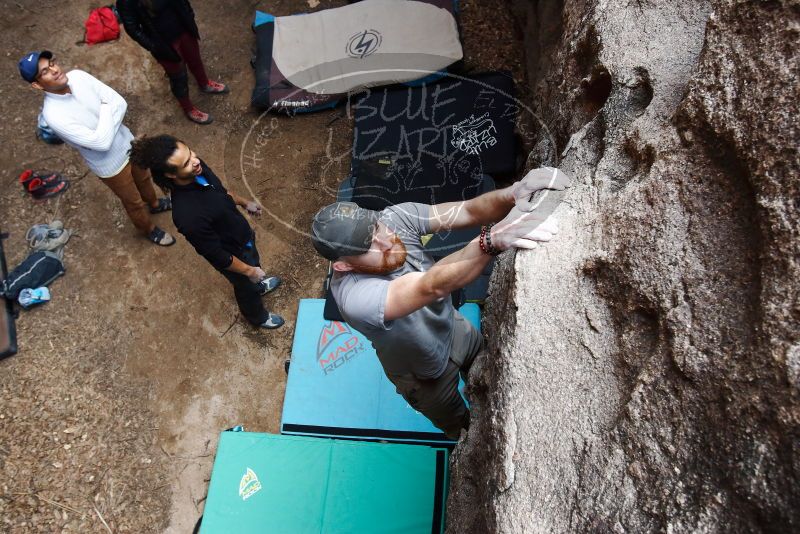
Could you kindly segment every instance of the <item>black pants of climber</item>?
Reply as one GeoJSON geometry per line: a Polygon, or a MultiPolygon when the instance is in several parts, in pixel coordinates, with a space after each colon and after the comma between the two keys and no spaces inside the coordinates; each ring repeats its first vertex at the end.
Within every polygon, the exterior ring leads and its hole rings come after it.
{"type": "MultiPolygon", "coordinates": [[[[233,285],[234,293],[238,306],[243,316],[252,324],[257,326],[268,320],[269,316],[268,312],[264,307],[260,293],[260,286],[250,281],[248,277],[231,271],[223,270],[222,273],[233,285]]],[[[242,262],[252,266],[260,266],[260,260],[258,251],[255,244],[255,239],[253,239],[251,248],[247,249],[239,258],[242,262]]]]}

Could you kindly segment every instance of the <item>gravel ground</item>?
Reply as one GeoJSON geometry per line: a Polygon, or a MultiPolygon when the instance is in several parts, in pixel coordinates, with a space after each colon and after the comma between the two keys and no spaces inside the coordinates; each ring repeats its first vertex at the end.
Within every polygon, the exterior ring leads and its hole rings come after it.
{"type": "MultiPolygon", "coordinates": [[[[259,117],[247,107],[253,78],[247,63],[253,41],[249,26],[254,6],[282,16],[309,9],[304,1],[246,2],[193,2],[203,39],[201,47],[210,74],[231,84],[232,93],[225,97],[199,96],[196,103],[216,116],[213,126],[196,126],[181,118],[159,66],[125,34],[118,42],[88,47],[75,44],[82,37],[82,22],[95,3],[83,0],[0,1],[0,41],[7,53],[0,82],[0,140],[0,226],[11,235],[5,243],[8,265],[16,265],[27,253],[23,235],[30,225],[58,218],[77,233],[66,246],[66,275],[52,285],[52,302],[22,313],[17,323],[20,354],[0,362],[0,520],[3,532],[188,532],[200,515],[219,431],[238,423],[253,431],[278,432],[285,377],[283,363],[289,354],[298,298],[319,296],[326,267],[303,238],[278,220],[303,229],[316,209],[329,199],[329,187],[346,175],[349,165],[347,154],[352,133],[348,120],[329,121],[338,111],[280,120],[280,130],[264,154],[274,163],[257,170],[257,183],[246,183],[237,164],[243,137],[259,117]],[[16,60],[29,49],[52,48],[66,68],[84,68],[119,91],[129,102],[126,122],[136,134],[169,132],[187,141],[242,196],[252,191],[275,216],[253,220],[266,271],[284,276],[284,286],[265,302],[288,320],[285,327],[275,332],[256,332],[239,319],[228,283],[208,266],[182,238],[170,249],[158,249],[137,236],[116,200],[68,147],[42,145],[32,134],[42,95],[25,86],[16,73],[16,60]],[[58,198],[32,204],[15,181],[25,167],[56,169],[74,181],[69,191],[58,198]]],[[[518,81],[524,80],[523,60],[510,13],[503,1],[461,1],[467,70],[510,69],[518,81]]],[[[169,215],[158,215],[157,223],[174,232],[169,215]]],[[[316,9],[344,4],[322,1],[316,9]]]]}

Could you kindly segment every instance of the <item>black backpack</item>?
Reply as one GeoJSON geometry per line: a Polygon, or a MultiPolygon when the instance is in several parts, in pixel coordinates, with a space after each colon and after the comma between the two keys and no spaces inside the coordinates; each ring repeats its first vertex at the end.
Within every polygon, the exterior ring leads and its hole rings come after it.
{"type": "Polygon", "coordinates": [[[7,276],[0,286],[0,293],[10,300],[16,300],[22,290],[28,288],[32,289],[48,285],[65,272],[64,265],[58,256],[48,251],[36,251],[31,254],[7,276]]]}

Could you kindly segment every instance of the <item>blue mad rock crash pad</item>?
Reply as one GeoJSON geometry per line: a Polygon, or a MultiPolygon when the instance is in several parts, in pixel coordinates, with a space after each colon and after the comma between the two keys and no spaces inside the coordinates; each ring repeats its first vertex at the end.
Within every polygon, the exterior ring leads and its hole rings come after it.
{"type": "Polygon", "coordinates": [[[400,532],[405,534],[442,532],[447,483],[447,450],[409,445],[372,443],[243,432],[222,432],[219,442],[200,530],[200,534],[258,533],[325,534],[362,532],[377,533],[400,532]]]}
{"type": "MultiPolygon", "coordinates": [[[[281,423],[281,433],[286,434],[448,445],[453,443],[425,417],[410,406],[397,392],[385,375],[371,344],[362,334],[344,322],[326,320],[323,316],[325,299],[301,299],[299,306],[281,423]]],[[[479,329],[480,322],[478,305],[468,303],[459,310],[479,329]]]]}

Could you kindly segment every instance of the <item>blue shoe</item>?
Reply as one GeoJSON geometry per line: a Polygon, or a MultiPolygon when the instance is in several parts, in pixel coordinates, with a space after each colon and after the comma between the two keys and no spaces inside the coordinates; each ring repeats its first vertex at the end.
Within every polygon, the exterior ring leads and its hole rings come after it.
{"type": "Polygon", "coordinates": [[[267,329],[275,329],[283,325],[285,321],[280,315],[274,314],[270,312],[268,320],[260,324],[260,327],[267,329]]]}
{"type": "Polygon", "coordinates": [[[273,276],[264,279],[258,282],[259,288],[259,293],[263,296],[279,287],[282,281],[279,277],[273,276]]]}

